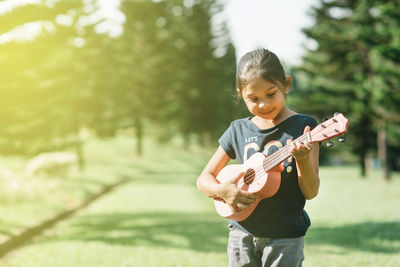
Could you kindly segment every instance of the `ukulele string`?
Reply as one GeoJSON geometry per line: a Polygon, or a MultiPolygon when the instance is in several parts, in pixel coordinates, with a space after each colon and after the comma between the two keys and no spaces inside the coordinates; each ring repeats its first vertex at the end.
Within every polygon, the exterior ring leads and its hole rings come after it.
{"type": "MultiPolygon", "coordinates": [[[[263,175],[276,166],[287,158],[291,156],[288,154],[290,146],[286,146],[272,154],[268,157],[268,162],[263,161],[263,163],[260,167],[253,169],[255,174],[254,177],[253,182],[254,182],[259,179],[261,179],[263,175]]],[[[252,173],[248,173],[251,175],[246,174],[244,178],[244,182],[247,183],[252,180],[252,173]]],[[[305,136],[301,136],[304,138],[299,138],[294,141],[303,141],[307,139],[307,137],[305,136]]]]}
{"type": "MultiPolygon", "coordinates": [[[[262,166],[258,167],[259,168],[254,169],[255,175],[253,182],[257,180],[262,178],[267,172],[289,157],[290,157],[290,153],[288,156],[288,154],[290,147],[291,146],[286,146],[282,148],[269,156],[268,157],[268,162],[263,161],[263,162],[262,166]]],[[[294,142],[307,140],[307,136],[308,135],[304,134],[303,135],[293,141],[294,142]]],[[[252,179],[252,175],[246,176],[245,174],[244,181],[246,183],[247,183],[252,179]]]]}
{"type": "MultiPolygon", "coordinates": [[[[274,167],[279,163],[282,162],[286,157],[290,157],[284,154],[288,152],[287,151],[285,151],[290,149],[290,146],[286,146],[281,149],[277,151],[269,156],[268,157],[268,161],[265,165],[263,162],[263,167],[268,171],[274,167]],[[283,155],[285,158],[281,158],[283,155]],[[278,161],[278,162],[275,161],[279,160],[278,161]]],[[[299,141],[301,141],[301,142],[307,139],[307,134],[303,134],[293,141],[292,143],[299,141]]],[[[330,125],[324,128],[320,129],[316,128],[313,130],[315,131],[314,134],[317,134],[329,127],[330,125]]],[[[320,126],[319,124],[317,127],[320,126]]]]}
{"type": "MultiPolygon", "coordinates": [[[[291,146],[286,146],[267,157],[269,158],[267,163],[263,162],[262,166],[255,169],[255,173],[261,173],[261,175],[255,175],[253,182],[257,180],[257,179],[261,179],[263,175],[281,162],[283,161],[290,156],[285,154],[290,147],[291,146]]],[[[307,134],[304,134],[299,137],[292,142],[303,141],[309,138],[307,138],[307,134]]],[[[316,130],[313,134],[317,134],[329,127],[331,125],[329,125],[323,128],[313,129],[316,130]]],[[[250,175],[250,179],[245,177],[247,182],[252,179],[250,175]]]]}
{"type": "MultiPolygon", "coordinates": [[[[288,153],[287,152],[287,151],[290,146],[286,146],[281,149],[277,151],[269,156],[268,157],[269,160],[268,163],[263,162],[262,166],[255,169],[254,172],[256,173],[253,182],[257,180],[262,178],[263,175],[284,160],[290,156],[290,155],[286,156],[284,152],[288,153]],[[282,156],[285,156],[285,158],[281,159],[282,156]],[[261,173],[261,175],[257,175],[257,173],[261,173]],[[280,160],[277,162],[275,161],[280,160]]],[[[307,134],[304,134],[299,137],[292,142],[300,141],[303,141],[307,139],[307,134]]],[[[329,127],[331,125],[327,125],[329,126],[321,127],[318,129],[313,129],[316,130],[315,134],[319,133],[329,127]]],[[[244,179],[245,183],[250,181],[248,180],[251,180],[251,174],[249,178],[245,176],[244,179]]],[[[320,126],[319,124],[317,127],[320,126]]]]}
{"type": "MultiPolygon", "coordinates": [[[[253,182],[262,177],[263,175],[285,159],[291,155],[287,155],[288,151],[289,153],[290,146],[286,146],[267,157],[270,161],[266,162],[264,160],[262,166],[258,167],[255,169],[253,169],[255,173],[255,176],[253,182]],[[262,175],[257,175],[257,173],[261,174],[262,175]]],[[[294,140],[294,142],[299,141],[303,141],[307,139],[307,135],[303,135],[298,138],[294,140]]],[[[247,178],[245,174],[244,181],[245,183],[249,182],[252,178],[251,179],[252,175],[247,176],[247,178]]]]}
{"type": "MultiPolygon", "coordinates": [[[[262,178],[262,176],[281,162],[283,161],[291,155],[289,153],[288,157],[286,154],[291,146],[286,145],[286,146],[267,157],[269,162],[265,163],[264,160],[262,166],[257,168],[254,170],[255,174],[253,181],[253,183],[257,180],[262,178]],[[281,157],[285,157],[282,160],[281,157]]],[[[299,141],[301,142],[308,139],[307,134],[303,134],[291,143],[299,141]]],[[[321,133],[319,132],[326,130],[329,126],[333,124],[332,122],[331,124],[324,127],[318,127],[321,129],[313,129],[318,131],[315,132],[315,134],[321,133]]],[[[247,178],[245,174],[245,177],[243,178],[245,183],[250,181],[252,175],[249,175],[247,178]]],[[[316,127],[321,126],[320,124],[316,127]]]]}

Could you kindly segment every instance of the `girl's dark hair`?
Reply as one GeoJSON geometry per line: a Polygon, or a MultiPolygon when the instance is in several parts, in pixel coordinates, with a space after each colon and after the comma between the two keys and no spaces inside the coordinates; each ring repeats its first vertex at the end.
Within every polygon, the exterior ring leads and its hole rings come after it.
{"type": "Polygon", "coordinates": [[[270,82],[277,84],[280,89],[279,83],[284,86],[286,83],[286,79],[284,71],[279,59],[274,53],[266,49],[259,49],[247,53],[240,59],[238,64],[236,78],[236,87],[238,90],[239,98],[241,97],[243,89],[250,83],[258,79],[262,78],[270,82]]]}

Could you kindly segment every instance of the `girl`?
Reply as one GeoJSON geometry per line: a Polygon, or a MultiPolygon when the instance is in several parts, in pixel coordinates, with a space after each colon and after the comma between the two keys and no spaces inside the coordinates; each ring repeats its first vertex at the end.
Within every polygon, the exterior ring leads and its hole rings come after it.
{"type": "Polygon", "coordinates": [[[245,172],[239,173],[228,182],[219,183],[215,178],[222,168],[232,159],[237,159],[239,164],[243,164],[254,152],[262,152],[266,155],[270,155],[281,147],[290,144],[292,157],[283,163],[284,169],[281,174],[281,182],[278,192],[271,197],[261,200],[249,217],[242,221],[229,221],[228,257],[230,266],[302,266],[304,242],[303,238],[310,224],[310,220],[304,209],[305,200],[314,198],[318,192],[319,186],[318,165],[319,147],[313,143],[290,142],[317,125],[316,120],[310,116],[299,114],[285,106],[285,102],[291,82],[291,76],[286,77],[282,65],[275,54],[265,49],[259,49],[246,54],[240,59],[237,69],[237,91],[239,98],[243,98],[248,109],[253,116],[233,121],[219,140],[220,145],[197,180],[198,189],[203,192],[206,196],[223,200],[236,212],[240,211],[255,202],[258,196],[240,189],[236,186],[236,182],[244,176],[245,172]]]}

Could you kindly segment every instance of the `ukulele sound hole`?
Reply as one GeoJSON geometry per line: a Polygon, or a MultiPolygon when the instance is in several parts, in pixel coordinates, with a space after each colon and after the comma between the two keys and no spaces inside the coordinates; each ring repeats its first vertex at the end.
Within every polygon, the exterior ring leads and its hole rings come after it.
{"type": "Polygon", "coordinates": [[[255,172],[254,169],[248,169],[244,177],[244,182],[246,185],[250,185],[254,180],[255,176],[255,172]]]}

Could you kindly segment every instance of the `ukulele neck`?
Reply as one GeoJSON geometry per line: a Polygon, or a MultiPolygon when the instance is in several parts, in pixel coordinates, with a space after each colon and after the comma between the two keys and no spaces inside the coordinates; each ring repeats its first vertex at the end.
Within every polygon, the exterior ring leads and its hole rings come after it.
{"type": "MultiPolygon", "coordinates": [[[[291,145],[287,145],[280,149],[266,158],[265,159],[263,163],[264,170],[267,172],[269,171],[278,165],[291,156],[291,145]]],[[[307,132],[296,139],[292,142],[298,142],[296,141],[304,142],[306,141],[311,142],[311,137],[309,132],[307,132]]]]}

